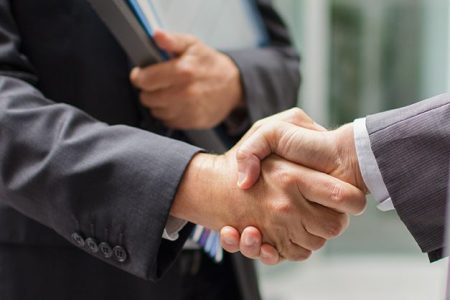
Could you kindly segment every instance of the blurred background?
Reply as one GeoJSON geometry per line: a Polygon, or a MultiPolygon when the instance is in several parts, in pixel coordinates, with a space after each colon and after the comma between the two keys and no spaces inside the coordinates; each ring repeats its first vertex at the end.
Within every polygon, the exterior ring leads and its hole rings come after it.
{"type": "MultiPolygon", "coordinates": [[[[276,6],[287,22],[302,57],[301,69],[303,81],[299,97],[299,106],[323,125],[333,127],[376,112],[409,104],[450,90],[450,0],[274,0],[276,6]]],[[[394,212],[385,213],[377,210],[369,198],[369,208],[364,216],[353,218],[350,229],[340,238],[330,243],[309,262],[298,264],[286,264],[276,267],[259,266],[262,290],[266,300],[394,299],[423,300],[443,299],[447,259],[430,265],[426,255],[421,254],[420,250],[394,212]]]]}

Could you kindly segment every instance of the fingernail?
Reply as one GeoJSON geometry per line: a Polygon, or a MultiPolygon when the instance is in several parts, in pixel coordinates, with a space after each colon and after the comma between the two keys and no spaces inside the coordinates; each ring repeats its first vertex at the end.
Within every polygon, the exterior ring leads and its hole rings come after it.
{"type": "Polygon", "coordinates": [[[224,237],[223,239],[224,243],[226,243],[228,245],[235,245],[236,243],[234,239],[229,237],[224,237]]]}
{"type": "Polygon", "coordinates": [[[263,250],[261,250],[261,254],[260,252],[261,258],[266,259],[271,258],[271,255],[266,252],[263,250]]]}
{"type": "Polygon", "coordinates": [[[239,172],[238,175],[238,185],[240,188],[245,181],[246,179],[246,174],[243,172],[239,172]]]}
{"type": "Polygon", "coordinates": [[[250,236],[247,236],[244,240],[244,244],[247,246],[254,246],[256,242],[254,238],[250,236]]]}

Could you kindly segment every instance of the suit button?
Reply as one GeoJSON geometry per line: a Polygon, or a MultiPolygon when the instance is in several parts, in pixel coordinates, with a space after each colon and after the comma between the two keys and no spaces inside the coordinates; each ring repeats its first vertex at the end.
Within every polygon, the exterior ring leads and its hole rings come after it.
{"type": "Polygon", "coordinates": [[[72,238],[79,247],[84,247],[85,243],[85,241],[82,235],[76,232],[73,232],[71,236],[72,238]]]}
{"type": "Polygon", "coordinates": [[[86,242],[87,246],[92,253],[97,253],[99,250],[98,244],[97,244],[96,240],[90,237],[88,238],[87,238],[85,242],[86,242]]]}
{"type": "Polygon", "coordinates": [[[108,243],[104,242],[101,242],[99,246],[101,252],[105,258],[111,258],[113,255],[113,251],[111,247],[108,243]]]}
{"type": "Polygon", "coordinates": [[[121,246],[116,246],[113,248],[113,252],[115,257],[118,262],[122,263],[126,261],[128,256],[126,250],[121,246]]]}

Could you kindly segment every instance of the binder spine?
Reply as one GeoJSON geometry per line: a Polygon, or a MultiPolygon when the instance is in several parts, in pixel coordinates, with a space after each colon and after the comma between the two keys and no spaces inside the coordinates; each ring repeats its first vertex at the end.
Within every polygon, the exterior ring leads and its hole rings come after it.
{"type": "Polygon", "coordinates": [[[163,58],[147,34],[143,29],[132,12],[125,0],[88,0],[94,10],[100,18],[105,24],[118,42],[125,51],[134,65],[142,67],[163,61],[163,58]]]}

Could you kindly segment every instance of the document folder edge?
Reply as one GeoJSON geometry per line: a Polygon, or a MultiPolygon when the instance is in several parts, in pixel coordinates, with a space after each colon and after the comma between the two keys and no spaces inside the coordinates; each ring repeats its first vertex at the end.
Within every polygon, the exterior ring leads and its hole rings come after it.
{"type": "Polygon", "coordinates": [[[144,66],[160,62],[163,60],[161,56],[136,18],[130,9],[123,0],[88,0],[94,10],[102,20],[127,54],[134,65],[140,66],[144,66]]]}

